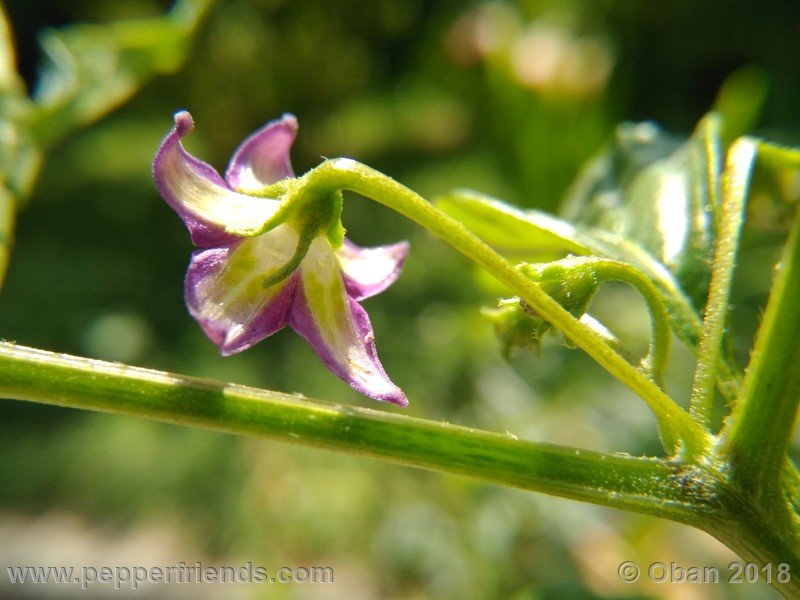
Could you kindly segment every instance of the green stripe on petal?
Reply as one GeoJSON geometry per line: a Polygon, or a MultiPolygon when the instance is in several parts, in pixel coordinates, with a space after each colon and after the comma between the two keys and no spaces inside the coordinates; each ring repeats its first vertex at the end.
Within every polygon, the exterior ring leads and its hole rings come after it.
{"type": "Polygon", "coordinates": [[[366,313],[360,305],[347,294],[338,261],[328,241],[323,235],[314,239],[300,267],[300,282],[290,316],[290,325],[310,342],[328,368],[355,389],[373,398],[406,406],[407,399],[401,390],[389,380],[377,357],[372,328],[366,313]]]}
{"type": "Polygon", "coordinates": [[[306,298],[325,342],[335,355],[339,362],[346,362],[352,335],[344,284],[333,252],[329,244],[320,237],[312,242],[307,255],[302,264],[301,273],[302,283],[306,298]]]}
{"type": "MultiPolygon", "coordinates": [[[[187,274],[187,301],[191,311],[218,345],[223,354],[230,354],[244,349],[277,330],[285,324],[291,297],[285,298],[276,310],[283,310],[283,320],[275,318],[274,331],[262,331],[256,323],[264,319],[264,311],[286,291],[285,287],[294,281],[290,276],[276,283],[269,284],[275,273],[281,271],[295,255],[300,238],[294,229],[284,224],[260,236],[247,238],[227,249],[214,268],[200,267],[203,271],[194,276],[187,274]]],[[[193,259],[193,265],[202,263],[193,259]]]]}
{"type": "Polygon", "coordinates": [[[296,230],[287,224],[283,224],[259,236],[242,240],[231,253],[218,282],[226,298],[236,296],[251,296],[260,294],[266,282],[274,279],[274,274],[282,270],[294,257],[300,238],[296,230]]]}

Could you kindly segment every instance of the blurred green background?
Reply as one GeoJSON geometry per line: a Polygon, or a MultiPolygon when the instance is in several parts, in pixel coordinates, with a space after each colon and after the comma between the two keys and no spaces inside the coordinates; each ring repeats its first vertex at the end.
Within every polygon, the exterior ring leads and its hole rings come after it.
{"type": "MultiPolygon", "coordinates": [[[[292,160],[300,173],[327,157],[349,155],[396,178],[430,199],[455,187],[473,188],[523,206],[554,210],[579,168],[601,148],[618,121],[653,119],[669,130],[686,134],[709,108],[729,75],[745,73],[743,95],[768,90],[755,130],[785,143],[800,140],[800,7],[786,0],[711,2],[536,1],[475,3],[411,0],[228,0],[216,2],[198,28],[183,68],[152,80],[110,116],[66,138],[49,153],[29,205],[20,213],[9,273],[0,298],[0,337],[26,345],[285,391],[336,402],[371,405],[324,369],[308,346],[288,329],[243,354],[223,359],[184,310],[181,282],[191,248],[185,228],[155,192],[150,175],[152,157],[176,110],[189,109],[197,125],[187,147],[222,171],[238,141],[268,120],[292,111],[302,125],[292,160]]],[[[0,553],[3,564],[210,564],[335,567],[335,584],[224,588],[227,596],[250,598],[773,598],[765,586],[622,585],[616,567],[624,560],[722,567],[722,574],[734,555],[706,535],[664,521],[320,451],[122,418],[2,401],[0,411],[0,553]]],[[[398,283],[367,303],[383,365],[412,401],[408,414],[598,450],[658,453],[654,422],[643,405],[582,354],[550,340],[537,358],[527,353],[503,361],[490,324],[479,312],[503,294],[450,249],[388,210],[354,196],[346,198],[344,220],[350,238],[364,246],[411,239],[413,252],[398,283]]],[[[35,39],[43,28],[149,17],[165,13],[170,3],[141,0],[14,0],[6,3],[18,46],[21,73],[32,90],[42,56],[35,39]]],[[[591,311],[640,353],[647,347],[648,318],[635,293],[611,285],[596,298],[591,311]]],[[[742,260],[736,319],[754,324],[767,286],[776,240],[761,237],[742,260]]],[[[674,351],[669,388],[684,400],[693,361],[680,346],[674,351]]],[[[183,597],[186,589],[145,588],[145,597],[183,597]]],[[[218,597],[221,587],[191,591],[192,595],[218,597]]],[[[24,597],[27,590],[0,588],[0,595],[24,597]]]]}

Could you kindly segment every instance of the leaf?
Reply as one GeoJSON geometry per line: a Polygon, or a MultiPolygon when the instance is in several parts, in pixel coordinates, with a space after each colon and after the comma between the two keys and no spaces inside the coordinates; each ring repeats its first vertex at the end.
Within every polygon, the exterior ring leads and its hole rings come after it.
{"type": "Polygon", "coordinates": [[[521,210],[496,199],[468,190],[457,190],[436,199],[436,205],[445,212],[462,222],[465,226],[486,242],[499,250],[509,253],[518,253],[533,257],[558,255],[563,253],[586,254],[591,253],[591,248],[581,241],[580,236],[571,224],[536,210],[521,210]]]}
{"type": "Polygon", "coordinates": [[[49,146],[73,130],[93,122],[132,96],[138,88],[153,76],[176,71],[183,62],[188,51],[191,35],[210,6],[212,0],[180,0],[167,15],[145,19],[114,22],[101,25],[76,25],[64,29],[46,31],[40,39],[48,62],[41,76],[33,98],[41,110],[34,125],[37,138],[44,146],[49,146]]]}
{"type": "Polygon", "coordinates": [[[756,124],[767,95],[768,87],[768,79],[766,74],[762,69],[752,66],[746,66],[734,72],[726,78],[716,97],[713,110],[722,116],[724,127],[721,134],[727,146],[737,138],[750,132],[756,124]]]}
{"type": "Polygon", "coordinates": [[[5,11],[0,4],[0,183],[11,190],[8,194],[4,194],[0,204],[10,200],[13,196],[27,191],[40,159],[39,152],[28,133],[28,126],[33,106],[26,94],[24,84],[17,71],[12,32],[5,11]]]}
{"type": "Polygon", "coordinates": [[[701,309],[707,297],[719,204],[719,120],[713,113],[701,121],[692,137],[687,140],[665,133],[652,123],[624,124],[620,126],[610,147],[586,168],[572,188],[565,203],[564,215],[568,220],[610,233],[642,247],[673,274],[680,287],[692,300],[695,308],[701,309]]]}
{"type": "MultiPolygon", "coordinates": [[[[437,200],[438,206],[459,220],[482,239],[502,252],[536,260],[550,260],[566,253],[607,257],[630,265],[648,277],[662,295],[669,317],[670,327],[688,348],[696,352],[702,333],[701,310],[707,296],[711,256],[716,233],[720,201],[720,160],[719,119],[710,115],[703,119],[689,140],[665,134],[652,124],[623,125],[613,145],[589,164],[571,189],[565,213],[574,223],[533,210],[521,210],[500,201],[472,192],[454,192],[437,200]],[[677,216],[668,210],[676,204],[683,209],[677,216]]],[[[730,398],[738,385],[735,370],[726,360],[718,379],[724,383],[723,394],[730,398]]]]}
{"type": "Polygon", "coordinates": [[[17,205],[20,197],[29,191],[40,161],[40,152],[32,140],[28,130],[28,123],[32,109],[32,105],[25,92],[25,86],[17,71],[12,31],[3,7],[0,3],[0,287],[6,272],[13,232],[13,226],[17,205]]]}
{"type": "Polygon", "coordinates": [[[0,3],[0,90],[4,94],[13,92],[18,95],[24,95],[24,86],[21,79],[18,74],[16,66],[16,58],[11,29],[4,6],[0,3]]]}
{"type": "Polygon", "coordinates": [[[96,120],[131,96],[151,76],[176,70],[185,58],[191,34],[209,7],[212,0],[181,0],[166,16],[134,21],[119,22],[102,25],[79,25],[48,32],[41,39],[49,62],[42,73],[33,100],[27,96],[24,84],[17,71],[11,28],[4,10],[0,3],[0,286],[5,275],[13,234],[13,225],[17,208],[30,196],[46,149],[69,133],[96,120]]]}

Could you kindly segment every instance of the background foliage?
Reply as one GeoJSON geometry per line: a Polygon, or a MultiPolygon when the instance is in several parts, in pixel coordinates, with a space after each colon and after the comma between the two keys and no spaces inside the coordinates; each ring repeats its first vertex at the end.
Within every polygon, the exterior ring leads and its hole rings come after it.
{"type": "MultiPolygon", "coordinates": [[[[29,203],[19,216],[10,268],[0,300],[0,336],[26,345],[288,391],[344,403],[368,403],[323,369],[303,340],[285,331],[242,355],[221,359],[184,309],[181,286],[190,246],[185,230],[154,190],[149,172],[152,156],[176,109],[189,109],[198,123],[189,148],[221,169],[238,141],[265,121],[289,110],[298,116],[302,129],[292,158],[299,173],[318,163],[321,156],[350,155],[392,176],[429,198],[457,186],[474,188],[521,205],[554,211],[581,166],[609,139],[618,120],[653,119],[669,130],[687,134],[726,85],[726,112],[737,116],[738,126],[790,144],[800,139],[800,38],[797,34],[800,11],[783,2],[672,3],[541,1],[465,4],[457,1],[357,0],[318,1],[230,0],[214,4],[196,31],[185,65],[175,74],[148,80],[136,95],[106,119],[62,140],[47,157],[29,203]],[[750,110],[764,98],[759,118],[750,110]]],[[[581,598],[604,597],[744,598],[772,592],[762,587],[622,585],[615,570],[623,559],[725,567],[734,555],[703,534],[658,520],[317,451],[132,420],[5,401],[0,404],[0,555],[6,564],[52,556],[50,562],[172,564],[180,560],[268,566],[329,565],[336,569],[336,586],[238,589],[242,597],[456,597],[581,598]]],[[[413,253],[398,284],[368,304],[384,366],[411,399],[410,414],[604,451],[657,452],[654,423],[645,408],[589,359],[550,340],[536,358],[524,353],[505,362],[480,307],[493,305],[500,291],[446,247],[384,209],[350,196],[343,214],[350,238],[364,245],[411,239],[413,253]]],[[[44,28],[157,16],[169,8],[168,2],[16,0],[6,3],[19,50],[20,70],[30,90],[36,90],[43,55],[34,41],[44,28]]],[[[737,348],[749,347],[783,229],[781,214],[755,201],[736,283],[737,348]]],[[[593,302],[592,313],[644,353],[649,323],[641,299],[622,286],[609,286],[593,302]]],[[[677,343],[667,386],[685,398],[692,361],[677,343]]],[[[158,52],[155,59],[164,71],[178,69],[178,59],[158,52]]]]}

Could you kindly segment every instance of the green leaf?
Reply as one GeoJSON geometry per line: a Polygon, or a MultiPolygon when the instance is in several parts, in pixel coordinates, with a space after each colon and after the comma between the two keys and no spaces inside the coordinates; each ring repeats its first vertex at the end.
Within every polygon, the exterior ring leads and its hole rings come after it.
{"type": "MultiPolygon", "coordinates": [[[[509,253],[548,254],[568,252],[578,254],[605,254],[597,247],[620,241],[638,246],[671,274],[680,290],[690,298],[697,312],[701,310],[707,296],[719,203],[720,144],[719,119],[713,114],[701,121],[692,137],[687,139],[665,133],[652,123],[621,124],[610,146],[586,167],[572,187],[565,202],[564,221],[536,211],[521,211],[493,199],[471,192],[455,192],[438,200],[438,206],[461,221],[480,237],[498,249],[509,253]]],[[[626,260],[617,254],[614,258],[626,260]]]]}
{"type": "Polygon", "coordinates": [[[17,95],[24,95],[24,85],[17,71],[16,64],[16,58],[11,29],[4,6],[0,3],[0,91],[4,94],[13,93],[17,95]]]}
{"type": "MultiPolygon", "coordinates": [[[[27,131],[33,106],[26,94],[24,84],[17,71],[12,32],[5,12],[0,4],[0,184],[8,190],[0,201],[0,207],[5,207],[6,202],[13,202],[13,195],[24,195],[29,190],[40,159],[40,153],[27,131]]],[[[0,230],[3,239],[8,239],[8,231],[0,230]]],[[[5,225],[6,219],[0,219],[5,225]]]]}
{"type": "Polygon", "coordinates": [[[620,126],[610,147],[589,165],[579,177],[567,198],[564,214],[568,220],[608,232],[639,245],[672,273],[682,289],[699,309],[704,305],[708,290],[718,207],[719,139],[719,122],[713,114],[702,121],[691,138],[687,140],[665,133],[652,123],[624,124],[620,126]]]}
{"type": "Polygon", "coordinates": [[[41,154],[28,132],[28,124],[33,106],[25,92],[25,86],[17,71],[12,32],[4,9],[0,4],[0,287],[6,272],[13,232],[13,224],[19,199],[25,197],[30,190],[41,159],[41,154]]]}
{"type": "Polygon", "coordinates": [[[210,6],[212,0],[180,0],[167,15],[152,18],[117,22],[100,25],[76,25],[65,29],[46,31],[40,40],[48,62],[42,74],[34,98],[40,109],[35,125],[36,138],[45,146],[51,145],[73,130],[96,120],[128,99],[142,84],[155,75],[173,72],[180,67],[188,51],[191,35],[210,6]]]}
{"type": "Polygon", "coordinates": [[[766,73],[757,67],[747,66],[736,71],[727,77],[720,89],[714,104],[714,111],[722,116],[724,124],[722,134],[727,146],[737,138],[750,132],[756,124],[768,92],[768,82],[766,73]]]}
{"type": "MultiPolygon", "coordinates": [[[[688,140],[665,134],[652,124],[622,125],[612,146],[590,163],[573,186],[564,212],[574,223],[533,210],[521,210],[498,200],[467,191],[454,192],[437,200],[437,205],[488,243],[502,252],[531,260],[553,260],[567,253],[607,257],[630,265],[650,279],[662,297],[668,313],[671,328],[689,349],[696,352],[702,333],[702,307],[707,297],[711,258],[719,218],[721,161],[720,124],[717,116],[709,115],[701,121],[692,137],[688,140]],[[675,203],[683,212],[669,212],[675,203]]],[[[739,373],[727,357],[720,366],[717,380],[725,397],[732,401],[739,386],[739,373]]]]}
{"type": "Polygon", "coordinates": [[[581,236],[572,225],[545,213],[534,210],[520,210],[499,200],[468,190],[457,190],[436,199],[436,205],[442,210],[460,221],[469,229],[490,245],[503,252],[524,254],[531,257],[549,257],[565,253],[584,254],[591,253],[591,249],[581,240],[581,236]]]}
{"type": "Polygon", "coordinates": [[[181,0],[166,16],[134,21],[119,22],[102,25],[79,25],[44,33],[42,44],[49,61],[41,75],[33,101],[28,97],[23,81],[17,72],[11,27],[0,3],[0,286],[6,270],[13,234],[13,225],[17,209],[31,194],[46,149],[69,133],[96,120],[127,99],[151,76],[176,70],[185,58],[191,35],[213,0],[181,0]]]}

